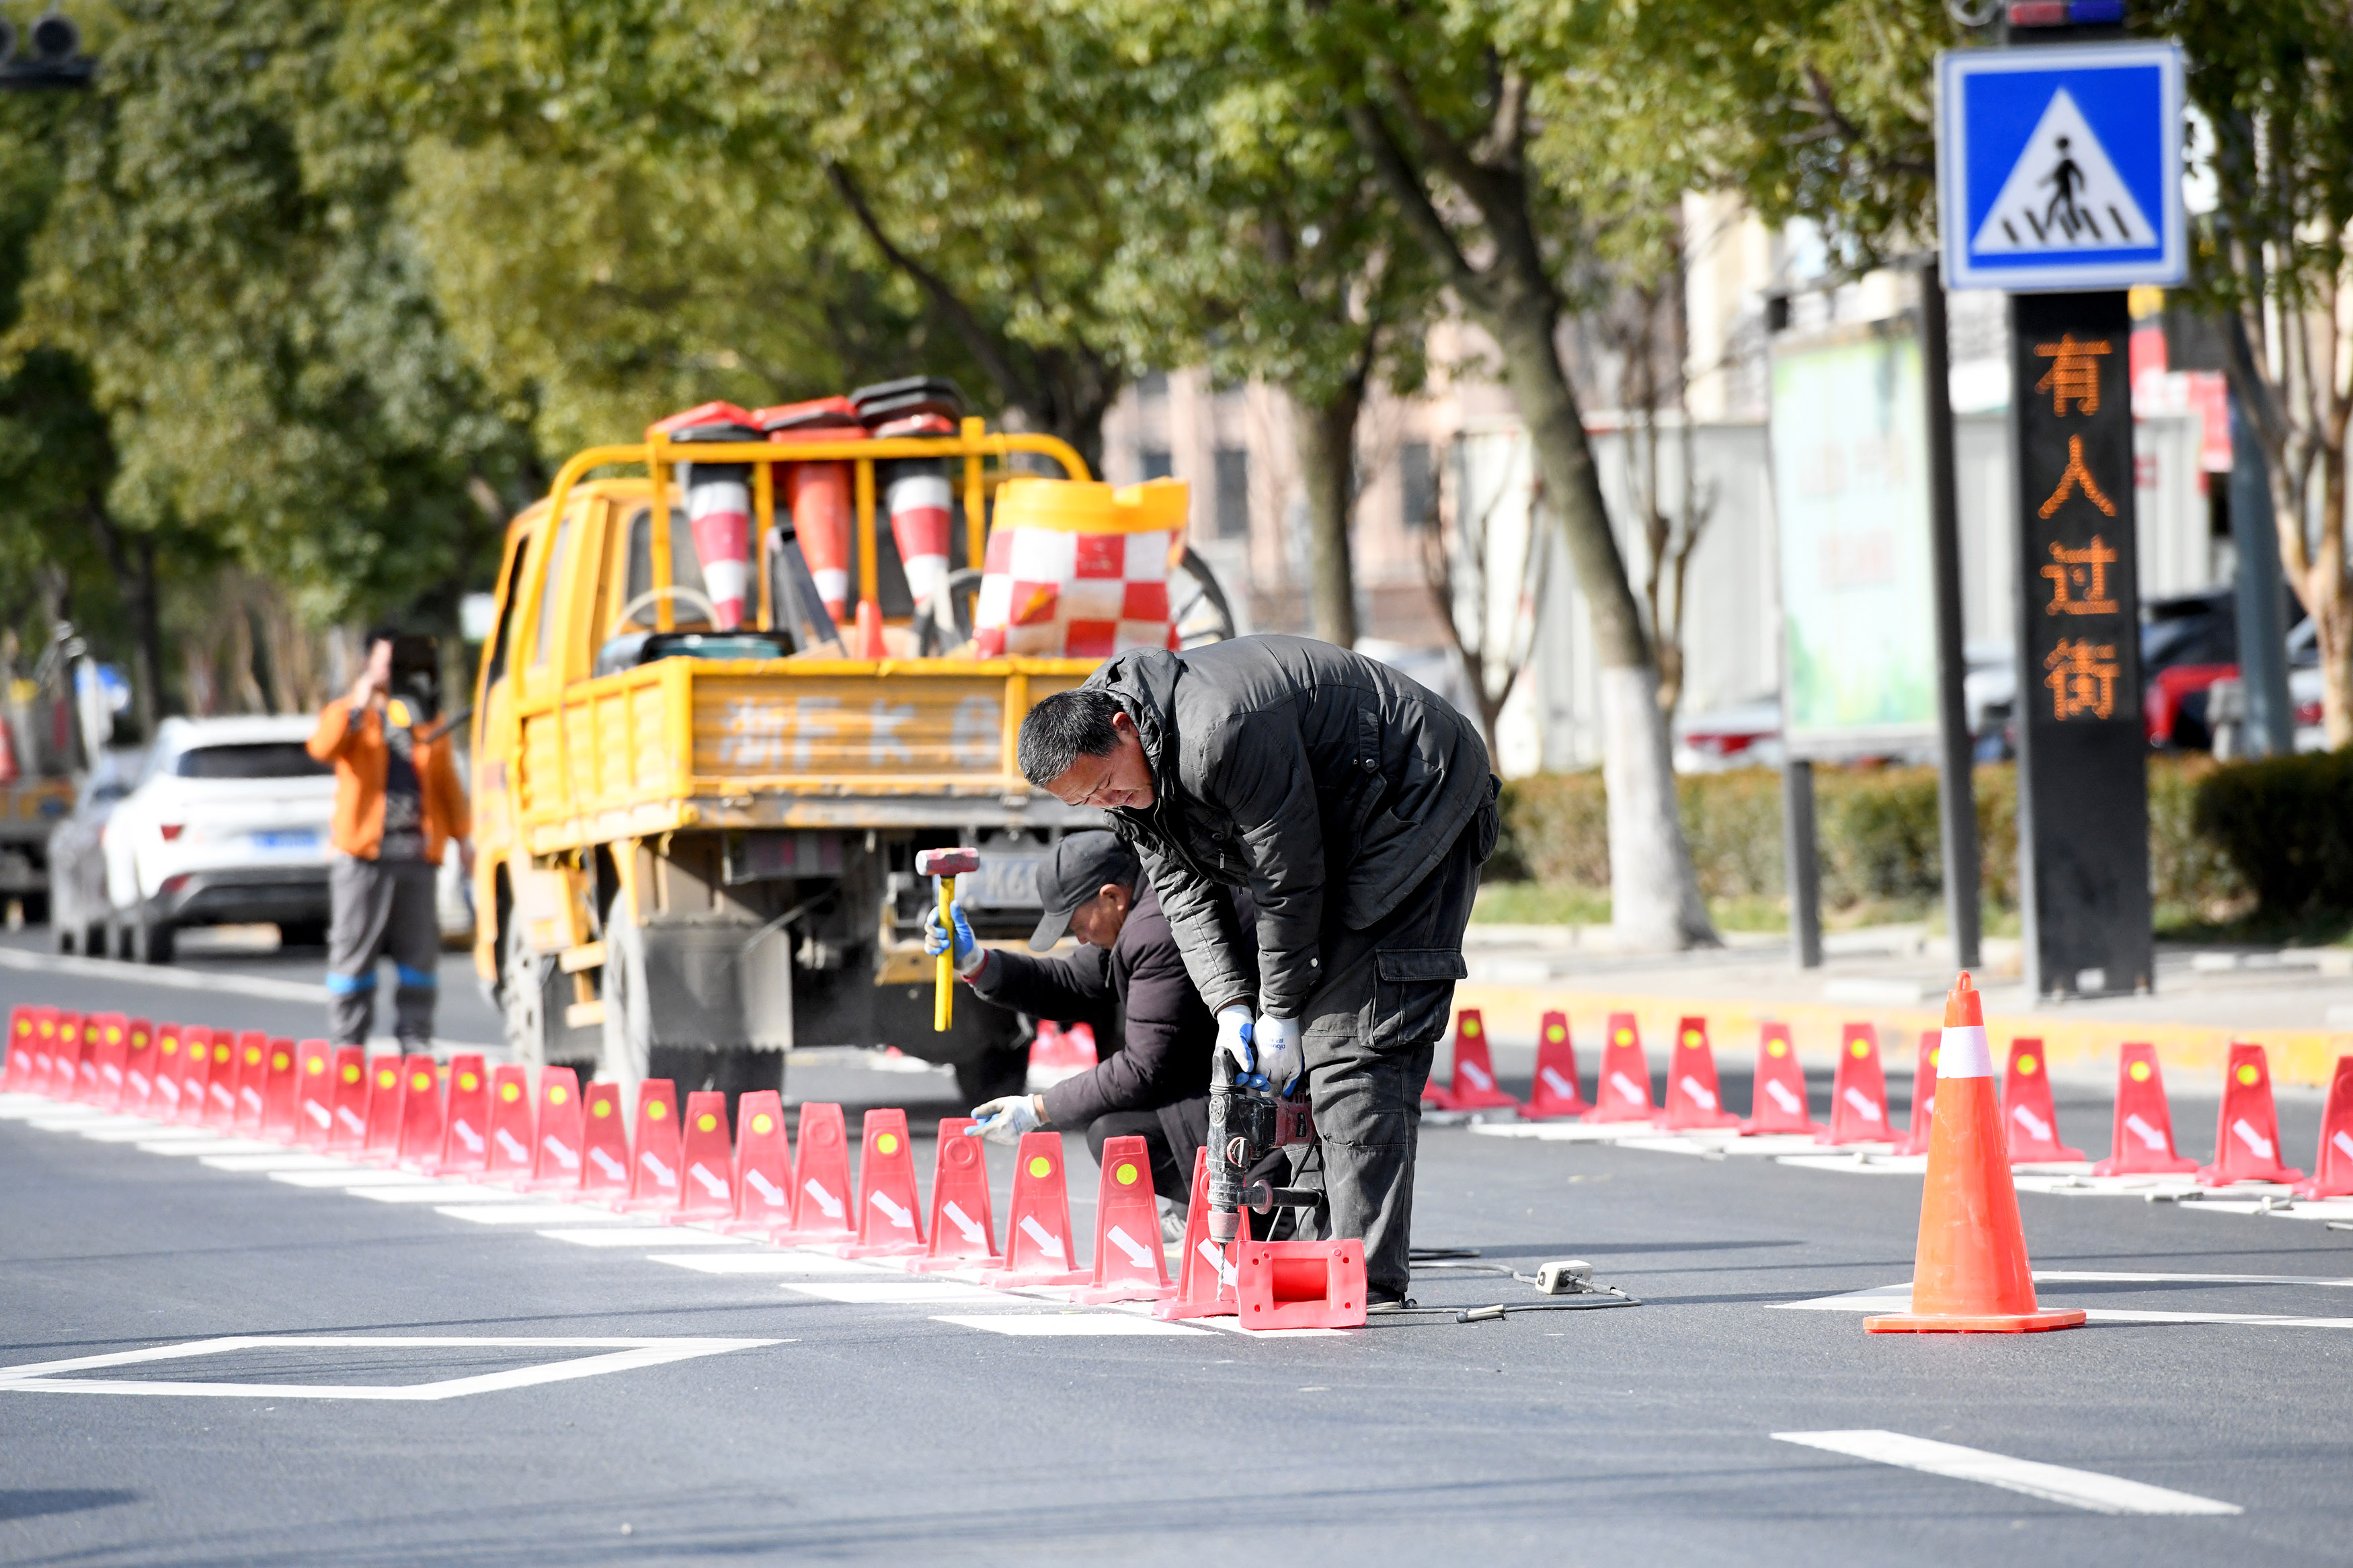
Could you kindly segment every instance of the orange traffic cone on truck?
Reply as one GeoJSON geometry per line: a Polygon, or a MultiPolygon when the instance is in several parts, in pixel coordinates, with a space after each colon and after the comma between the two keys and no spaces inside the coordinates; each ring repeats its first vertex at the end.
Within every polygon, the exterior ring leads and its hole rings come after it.
{"type": "Polygon", "coordinates": [[[1910,1311],[1867,1318],[1864,1326],[1871,1332],[2030,1332],[2081,1326],[2087,1316],[2081,1310],[2041,1310],[2037,1301],[2009,1158],[1978,993],[1964,971],[1949,992],[1937,1058],[1937,1076],[1910,1311]]]}

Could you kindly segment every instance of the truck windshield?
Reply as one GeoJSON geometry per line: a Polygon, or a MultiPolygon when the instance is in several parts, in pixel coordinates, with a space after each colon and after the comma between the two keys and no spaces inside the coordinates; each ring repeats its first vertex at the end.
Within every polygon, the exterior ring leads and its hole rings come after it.
{"type": "Polygon", "coordinates": [[[311,757],[301,742],[281,742],[206,746],[182,752],[174,770],[177,776],[195,779],[237,780],[319,776],[332,771],[311,757]]]}

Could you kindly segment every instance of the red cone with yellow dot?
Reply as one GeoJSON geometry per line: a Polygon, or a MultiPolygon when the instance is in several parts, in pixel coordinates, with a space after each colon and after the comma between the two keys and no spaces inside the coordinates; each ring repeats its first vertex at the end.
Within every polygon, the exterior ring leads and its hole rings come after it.
{"type": "Polygon", "coordinates": [[[2031,1332],[2080,1326],[2086,1319],[2084,1310],[2039,1309],[2004,1140],[1978,994],[1963,971],[1948,996],[1939,1049],[1933,1117],[1910,1311],[1865,1319],[1870,1332],[2031,1332]]]}
{"type": "Polygon", "coordinates": [[[1102,1152],[1092,1280],[1087,1287],[1072,1291],[1072,1301],[1086,1304],[1163,1300],[1176,1293],[1167,1273],[1145,1140],[1138,1134],[1106,1138],[1102,1152]]]}
{"type": "Polygon", "coordinates": [[[2063,1144],[2057,1137],[2055,1108],[2042,1043],[2039,1038],[2022,1037],[2013,1040],[2007,1068],[2002,1101],[2010,1162],[2013,1164],[2084,1160],[2084,1151],[2063,1144]]]}

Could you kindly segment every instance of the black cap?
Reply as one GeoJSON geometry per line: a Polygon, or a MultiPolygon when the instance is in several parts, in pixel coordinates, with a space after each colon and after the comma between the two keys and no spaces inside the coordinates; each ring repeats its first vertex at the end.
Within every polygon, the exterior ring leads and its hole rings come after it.
{"type": "Polygon", "coordinates": [[[1035,878],[1043,914],[1028,944],[1032,951],[1049,950],[1068,931],[1071,916],[1107,883],[1134,888],[1140,878],[1140,865],[1134,854],[1112,832],[1087,829],[1064,836],[1039,866],[1035,878]]]}

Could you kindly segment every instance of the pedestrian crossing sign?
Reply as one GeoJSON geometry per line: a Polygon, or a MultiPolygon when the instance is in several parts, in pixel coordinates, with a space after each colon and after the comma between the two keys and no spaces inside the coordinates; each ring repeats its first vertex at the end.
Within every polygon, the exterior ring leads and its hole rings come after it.
{"type": "Polygon", "coordinates": [[[1947,286],[2025,292],[2179,284],[2187,275],[2188,248],[2182,195],[2184,107],[2182,54],[2176,44],[2152,42],[1947,51],[1937,62],[1939,219],[1947,286]]]}

